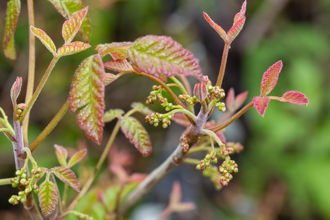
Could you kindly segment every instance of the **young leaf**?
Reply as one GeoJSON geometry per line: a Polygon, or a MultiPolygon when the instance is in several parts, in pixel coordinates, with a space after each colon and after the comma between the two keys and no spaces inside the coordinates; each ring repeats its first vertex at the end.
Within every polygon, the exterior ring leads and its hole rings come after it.
{"type": "Polygon", "coordinates": [[[79,30],[83,21],[86,16],[88,11],[88,7],[85,7],[85,8],[81,10],[76,12],[67,20],[63,23],[62,32],[62,36],[66,43],[71,42],[79,30]]]}
{"type": "Polygon", "coordinates": [[[227,40],[230,45],[234,39],[235,39],[242,29],[244,25],[246,19],[244,15],[243,17],[236,22],[234,24],[229,30],[227,33],[227,40]]]}
{"type": "Polygon", "coordinates": [[[155,112],[151,110],[146,106],[142,103],[138,102],[133,102],[131,105],[132,108],[135,109],[141,113],[145,115],[151,114],[155,112]]]}
{"type": "Polygon", "coordinates": [[[58,56],[65,56],[75,54],[83,51],[91,47],[90,44],[81,42],[80,41],[76,41],[68,44],[61,46],[63,47],[58,48],[57,52],[58,56]]]}
{"type": "Polygon", "coordinates": [[[166,36],[147,35],[136,40],[133,45],[129,48],[128,53],[129,58],[132,63],[134,68],[145,73],[158,77],[164,76],[168,77],[176,75],[188,75],[193,76],[198,79],[202,81],[204,80],[198,61],[191,52],[185,49],[178,43],[171,38],[166,36]]]}
{"type": "Polygon", "coordinates": [[[104,107],[104,84],[105,74],[102,60],[100,55],[96,54],[90,56],[82,61],[82,62],[76,71],[71,86],[68,99],[71,112],[75,113],[78,110],[76,117],[77,121],[79,125],[85,132],[88,137],[96,143],[100,144],[102,139],[104,122],[103,123],[104,107]]]}
{"type": "Polygon", "coordinates": [[[57,186],[52,182],[46,179],[40,186],[39,188],[38,197],[42,213],[46,216],[50,215],[55,209],[56,206],[58,202],[58,199],[59,195],[57,186]]]}
{"type": "Polygon", "coordinates": [[[105,79],[104,83],[106,87],[108,85],[110,84],[115,81],[115,80],[119,78],[118,76],[111,73],[105,73],[105,79]]]}
{"type": "Polygon", "coordinates": [[[30,30],[42,43],[55,57],[56,55],[56,47],[51,38],[42,30],[38,28],[32,26],[31,25],[30,30]]]}
{"type": "Polygon", "coordinates": [[[12,59],[12,60],[16,59],[16,55],[14,39],[14,35],[17,23],[21,8],[21,1],[19,0],[9,0],[7,6],[6,15],[6,19],[4,35],[3,46],[4,54],[8,59],[12,59]]]}
{"type": "Polygon", "coordinates": [[[104,121],[105,123],[110,122],[116,118],[120,117],[124,112],[123,110],[119,109],[111,109],[107,111],[104,114],[104,121]]]}
{"type": "Polygon", "coordinates": [[[235,99],[235,105],[236,109],[240,108],[242,106],[246,99],[248,94],[248,92],[243,92],[239,94],[238,94],[235,99]]]}
{"type": "MultiPolygon", "coordinates": [[[[56,9],[64,18],[69,19],[74,13],[79,11],[83,9],[84,7],[81,0],[49,0],[47,1],[51,2],[56,9]]],[[[89,19],[88,15],[86,15],[80,27],[80,29],[79,33],[83,41],[88,42],[90,38],[91,32],[91,23],[89,19]]]]}
{"type": "Polygon", "coordinates": [[[267,97],[260,96],[258,96],[253,98],[253,104],[259,114],[263,117],[266,109],[270,100],[270,98],[266,96],[267,97]]]}
{"type": "Polygon", "coordinates": [[[71,158],[68,163],[68,167],[70,168],[81,161],[82,160],[84,159],[87,153],[87,148],[83,148],[85,149],[82,149],[75,153],[71,158]]]}
{"type": "Polygon", "coordinates": [[[226,43],[227,35],[225,31],[224,31],[222,27],[221,27],[217,24],[209,17],[207,13],[203,12],[203,14],[205,19],[209,24],[219,35],[226,43]]]}
{"type": "Polygon", "coordinates": [[[12,103],[13,105],[13,109],[16,109],[17,101],[17,99],[20,93],[22,85],[22,77],[17,77],[15,82],[14,83],[11,88],[10,94],[12,103]]]}
{"type": "Polygon", "coordinates": [[[235,23],[239,20],[245,16],[246,8],[246,4],[247,4],[246,0],[245,0],[242,5],[241,8],[241,10],[235,15],[234,19],[234,23],[235,23]]]}
{"type": "Polygon", "coordinates": [[[132,42],[113,42],[115,43],[101,44],[97,45],[95,49],[102,57],[108,54],[114,59],[112,60],[125,59],[128,57],[127,52],[128,48],[132,45],[132,42]]]}
{"type": "Polygon", "coordinates": [[[226,101],[226,106],[229,112],[234,112],[239,108],[240,108],[242,104],[243,104],[247,97],[247,92],[243,92],[239,94],[235,97],[235,93],[233,88],[232,88],[228,91],[226,101]]]}
{"type": "Polygon", "coordinates": [[[265,96],[269,94],[273,89],[277,83],[277,81],[283,65],[281,60],[279,60],[279,61],[272,65],[264,74],[262,78],[260,90],[260,96],[265,96]]]}
{"type": "Polygon", "coordinates": [[[67,163],[68,151],[63,147],[55,144],[54,147],[55,147],[55,151],[57,158],[58,161],[61,166],[67,166],[67,163]]]}
{"type": "Polygon", "coordinates": [[[309,103],[308,98],[303,94],[297,91],[289,91],[287,92],[286,92],[282,95],[281,100],[291,103],[301,105],[308,105],[309,103]]]}
{"type": "Polygon", "coordinates": [[[105,63],[104,64],[105,68],[113,71],[120,72],[130,72],[134,71],[132,67],[126,59],[118,59],[116,60],[112,60],[105,63]]]}
{"type": "Polygon", "coordinates": [[[72,170],[66,167],[62,167],[64,166],[60,167],[55,167],[50,170],[55,174],[55,176],[58,178],[63,182],[66,184],[67,184],[77,191],[78,193],[80,190],[80,185],[76,177],[76,176],[72,170]]]}
{"type": "Polygon", "coordinates": [[[148,156],[151,152],[152,151],[151,142],[148,134],[144,127],[143,127],[139,121],[132,117],[123,117],[121,121],[121,129],[122,131],[129,140],[142,155],[143,156],[148,156]]]}

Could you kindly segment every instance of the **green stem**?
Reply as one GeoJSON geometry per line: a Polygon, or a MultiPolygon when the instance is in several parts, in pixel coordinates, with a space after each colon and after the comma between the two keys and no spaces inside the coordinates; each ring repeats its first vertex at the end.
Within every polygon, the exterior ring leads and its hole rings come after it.
{"type": "MultiPolygon", "coordinates": [[[[183,94],[188,95],[189,95],[187,91],[181,82],[175,77],[170,77],[170,78],[174,83],[175,81],[175,83],[183,94]]],[[[189,111],[193,112],[194,114],[194,110],[193,105],[190,105],[187,103],[189,111]]]]}
{"type": "Polygon", "coordinates": [[[29,147],[31,151],[34,151],[47,136],[52,132],[59,122],[64,116],[66,113],[68,109],[68,101],[66,101],[54,117],[44,129],[38,136],[31,144],[29,147]]]}
{"type": "Polygon", "coordinates": [[[82,189],[79,193],[73,200],[67,209],[65,213],[67,213],[75,208],[78,203],[80,200],[87,192],[91,186],[95,178],[102,166],[108,154],[120,128],[120,121],[118,120],[107,143],[105,148],[95,168],[93,173],[89,179],[87,181],[82,189]]]}
{"type": "Polygon", "coordinates": [[[187,92],[190,97],[192,94],[190,85],[188,79],[187,81],[187,77],[183,75],[179,75],[178,77],[180,78],[184,85],[185,89],[187,92]]]}
{"type": "Polygon", "coordinates": [[[212,147],[206,146],[201,146],[197,147],[194,147],[190,149],[189,148],[188,155],[198,152],[205,151],[211,151],[213,150],[212,147]]]}
{"type": "Polygon", "coordinates": [[[0,185],[10,185],[11,183],[11,179],[13,178],[2,178],[4,179],[0,179],[0,185]]]}
{"type": "Polygon", "coordinates": [[[200,161],[196,159],[190,158],[185,158],[183,161],[184,163],[192,165],[196,165],[200,163],[200,161]]]}
{"type": "Polygon", "coordinates": [[[230,47],[230,45],[226,43],[225,44],[222,56],[221,64],[219,70],[218,78],[217,79],[216,86],[217,86],[221,87],[222,85],[224,75],[226,67],[228,55],[230,47]]]}
{"type": "Polygon", "coordinates": [[[65,184],[62,198],[62,207],[65,207],[67,198],[68,190],[68,186],[69,185],[65,184]]]}
{"type": "Polygon", "coordinates": [[[174,115],[176,113],[182,113],[189,117],[189,118],[195,122],[196,120],[196,116],[192,113],[189,111],[185,109],[176,109],[174,110],[173,110],[165,114],[166,115],[174,115]]]}
{"type": "Polygon", "coordinates": [[[217,142],[217,143],[220,147],[224,145],[217,135],[211,130],[206,129],[202,129],[202,133],[203,133],[207,135],[217,142]]]}
{"type": "Polygon", "coordinates": [[[60,58],[55,56],[51,61],[45,72],[40,81],[35,91],[32,96],[30,101],[28,102],[27,106],[24,111],[20,119],[20,123],[22,123],[26,116],[30,111],[35,102],[44,86],[54,67],[59,59],[60,58]]]}

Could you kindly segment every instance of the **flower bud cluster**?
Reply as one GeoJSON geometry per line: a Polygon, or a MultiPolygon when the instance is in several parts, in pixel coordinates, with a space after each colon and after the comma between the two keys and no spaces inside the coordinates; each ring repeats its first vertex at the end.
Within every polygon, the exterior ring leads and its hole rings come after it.
{"type": "Polygon", "coordinates": [[[152,113],[146,116],[145,119],[146,121],[156,127],[161,123],[163,128],[167,128],[171,123],[171,120],[173,115],[169,114],[163,114],[156,112],[157,113],[152,113]]]}
{"type": "Polygon", "coordinates": [[[178,96],[180,100],[184,101],[185,102],[190,105],[194,105],[199,102],[198,101],[198,100],[196,96],[191,96],[183,94],[182,94],[178,96]]]}
{"type": "Polygon", "coordinates": [[[165,108],[166,111],[169,111],[175,108],[175,107],[176,106],[171,103],[169,103],[167,98],[163,97],[162,92],[163,94],[164,89],[160,86],[155,85],[151,88],[153,89],[150,93],[148,97],[147,96],[146,104],[151,104],[155,102],[157,100],[160,104],[161,106],[165,108]]]}
{"type": "Polygon", "coordinates": [[[181,140],[181,144],[182,150],[183,152],[187,152],[189,149],[189,139],[184,135],[179,139],[181,140]]]}
{"type": "Polygon", "coordinates": [[[197,166],[196,164],[196,169],[199,170],[205,170],[205,169],[210,167],[211,163],[215,163],[215,165],[218,161],[217,156],[216,158],[216,153],[217,152],[213,151],[209,153],[203,158],[205,159],[200,160],[200,162],[197,166]]]}
{"type": "Polygon", "coordinates": [[[38,191],[38,185],[36,184],[38,180],[41,176],[42,171],[41,168],[36,168],[32,169],[31,174],[28,178],[26,173],[26,170],[24,166],[21,170],[17,170],[15,174],[17,176],[11,179],[12,187],[17,187],[24,190],[18,191],[18,195],[12,195],[10,199],[9,198],[9,203],[16,205],[20,202],[24,203],[27,199],[27,195],[32,192],[37,193],[38,191]]]}
{"type": "Polygon", "coordinates": [[[221,186],[227,186],[231,179],[233,178],[232,173],[237,173],[238,171],[238,166],[234,160],[228,160],[226,159],[219,167],[219,171],[221,175],[219,182],[221,186]]]}
{"type": "Polygon", "coordinates": [[[217,167],[215,166],[211,166],[207,168],[203,171],[203,175],[209,178],[212,183],[213,183],[215,188],[217,189],[221,189],[222,187],[223,186],[219,184],[221,177],[220,173],[219,172],[217,167]]]}
{"type": "Polygon", "coordinates": [[[223,112],[226,111],[226,107],[224,102],[221,102],[219,101],[225,97],[225,93],[223,89],[222,89],[218,86],[213,86],[209,84],[208,83],[207,88],[210,94],[212,94],[213,98],[214,98],[213,101],[214,106],[216,106],[219,110],[223,112]]]}

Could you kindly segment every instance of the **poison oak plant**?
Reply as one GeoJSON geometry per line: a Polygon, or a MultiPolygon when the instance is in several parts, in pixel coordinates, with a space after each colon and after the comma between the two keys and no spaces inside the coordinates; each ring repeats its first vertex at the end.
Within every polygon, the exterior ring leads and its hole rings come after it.
{"type": "MultiPolygon", "coordinates": [[[[260,94],[241,108],[247,97],[247,92],[235,96],[234,90],[230,89],[227,94],[221,87],[226,67],[228,53],[232,43],[244,26],[245,20],[246,1],[242,6],[240,11],[235,15],[232,27],[226,32],[204,12],[205,19],[225,43],[217,81],[213,84],[202,71],[197,60],[191,52],[185,49],[170,37],[150,35],[138,38],[133,42],[116,42],[99,44],[94,48],[96,52],[83,60],[75,72],[67,100],[46,127],[31,144],[27,139],[29,115],[33,106],[59,59],[85,50],[91,47],[88,41],[92,30],[88,16],[88,7],[83,7],[81,0],[48,0],[66,20],[62,26],[62,35],[64,42],[58,48],[49,35],[34,24],[33,0],[27,0],[30,28],[29,47],[29,73],[25,103],[16,103],[23,83],[22,78],[17,77],[10,92],[13,108],[13,125],[9,121],[5,113],[1,108],[0,129],[12,143],[16,167],[15,177],[0,180],[0,184],[11,184],[18,189],[18,193],[9,198],[9,202],[15,205],[22,203],[33,219],[48,217],[59,219],[72,214],[81,218],[89,219],[93,212],[82,212],[77,204],[87,198],[91,207],[91,195],[100,183],[96,183],[94,188],[90,188],[110,152],[109,151],[120,129],[136,149],[145,157],[152,153],[152,145],[147,131],[141,122],[134,117],[135,113],[144,115],[147,123],[167,128],[173,121],[186,127],[174,152],[158,167],[149,174],[130,174],[125,168],[133,160],[126,153],[113,149],[108,161],[110,170],[113,176],[109,177],[112,186],[96,191],[95,204],[101,204],[104,216],[120,218],[174,168],[183,163],[191,164],[214,184],[215,188],[220,189],[228,184],[238,170],[238,166],[231,156],[244,148],[238,143],[227,142],[222,131],[249,109],[254,106],[258,113],[263,116],[270,100],[274,100],[307,106],[308,100],[301,92],[289,91],[280,96],[268,96],[275,86],[283,65],[282,61],[278,61],[265,71],[261,81],[260,94]],[[78,124],[88,138],[98,144],[102,143],[104,124],[117,119],[117,122],[96,165],[87,178],[79,181],[71,168],[83,159],[87,154],[86,147],[69,157],[68,149],[55,144],[55,153],[60,165],[52,168],[40,167],[32,154],[39,145],[52,131],[69,109],[75,115],[78,124]],[[153,111],[141,103],[133,103],[128,113],[120,109],[110,109],[105,111],[105,87],[121,77],[129,74],[148,78],[156,82],[146,100],[146,104],[157,102],[165,109],[162,113],[153,111]],[[34,91],[35,37],[46,47],[53,57],[34,91]],[[208,121],[214,111],[226,112],[219,121],[208,121]],[[188,75],[198,80],[192,91],[187,79],[188,75]],[[58,179],[65,184],[64,191],[60,193],[57,184],[58,179]],[[196,159],[195,152],[204,152],[204,157],[196,159]],[[37,194],[40,211],[34,200],[33,193],[37,194]],[[77,193],[68,198],[68,193],[71,189],[77,193]],[[79,33],[81,41],[73,41],[79,33]],[[195,105],[200,106],[200,110],[195,113],[195,105]],[[179,88],[179,93],[174,93],[173,88],[179,88]],[[107,197],[109,189],[114,196],[107,197]]],[[[14,34],[21,8],[19,0],[8,0],[5,31],[3,43],[4,54],[9,59],[16,59],[14,38],[14,34]]],[[[160,218],[163,219],[174,211],[187,211],[193,208],[193,204],[180,202],[180,186],[175,182],[169,205],[160,218]]]]}

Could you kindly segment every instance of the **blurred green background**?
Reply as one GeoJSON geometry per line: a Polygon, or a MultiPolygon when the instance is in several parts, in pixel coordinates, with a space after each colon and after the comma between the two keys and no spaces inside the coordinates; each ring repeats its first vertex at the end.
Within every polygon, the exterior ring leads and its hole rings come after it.
{"type": "MultiPolygon", "coordinates": [[[[302,92],[309,98],[310,104],[306,107],[272,101],[263,119],[252,109],[241,119],[228,128],[226,134],[229,141],[241,141],[245,148],[243,152],[235,158],[239,166],[240,170],[228,187],[218,191],[197,171],[188,166],[183,166],[168,177],[133,212],[132,219],[142,219],[138,216],[146,210],[153,210],[144,215],[143,219],[154,219],[158,209],[158,203],[162,207],[166,205],[173,181],[179,179],[183,187],[184,200],[197,203],[197,210],[187,214],[173,215],[170,219],[330,219],[330,74],[330,0],[248,0],[247,19],[244,29],[232,45],[223,86],[225,90],[234,87],[237,93],[248,90],[250,99],[259,93],[259,86],[263,72],[279,59],[283,60],[284,66],[277,85],[272,94],[279,96],[288,90],[297,90],[302,92]]],[[[152,34],[169,35],[193,52],[199,60],[204,73],[214,82],[218,70],[223,44],[217,35],[202,18],[202,11],[206,11],[215,21],[227,30],[231,26],[233,17],[243,1],[230,0],[85,0],[84,4],[90,6],[89,11],[92,23],[92,35],[91,44],[119,41],[132,41],[141,35],[152,34]]],[[[34,139],[65,101],[74,71],[85,56],[94,53],[92,48],[87,51],[64,59],[59,62],[39,99],[31,112],[30,141],[34,139]]],[[[28,54],[28,27],[25,1],[22,1],[22,13],[18,24],[16,36],[17,61],[8,61],[0,52],[0,105],[11,118],[9,90],[17,75],[26,78],[28,54]]],[[[167,130],[157,129],[147,126],[151,134],[155,153],[150,158],[142,159],[120,134],[115,144],[137,156],[133,171],[148,172],[163,160],[178,142],[178,131],[183,129],[173,125],[167,130]]],[[[126,76],[107,88],[106,95],[107,109],[119,107],[127,110],[133,101],[144,101],[153,82],[132,76],[126,76]]],[[[58,127],[34,153],[39,163],[48,167],[56,164],[53,149],[54,143],[69,147],[75,147],[78,140],[83,137],[83,133],[78,127],[72,114],[68,113],[58,127]]],[[[35,0],[36,26],[45,30],[59,47],[62,43],[60,31],[63,19],[48,1],[35,0]]],[[[13,176],[14,166],[11,145],[2,134],[0,140],[0,178],[13,176]]],[[[0,190],[0,219],[17,219],[17,207],[10,206],[6,200],[15,192],[11,188],[2,186],[0,190]]],[[[37,82],[52,57],[38,41],[36,66],[37,82]]],[[[94,163],[102,148],[88,141],[89,157],[88,163],[94,163]]],[[[7,1],[0,1],[0,36],[3,36],[4,18],[7,1]]],[[[106,136],[110,134],[113,124],[106,126],[106,136]]],[[[23,102],[24,93],[20,98],[23,102]]]]}

